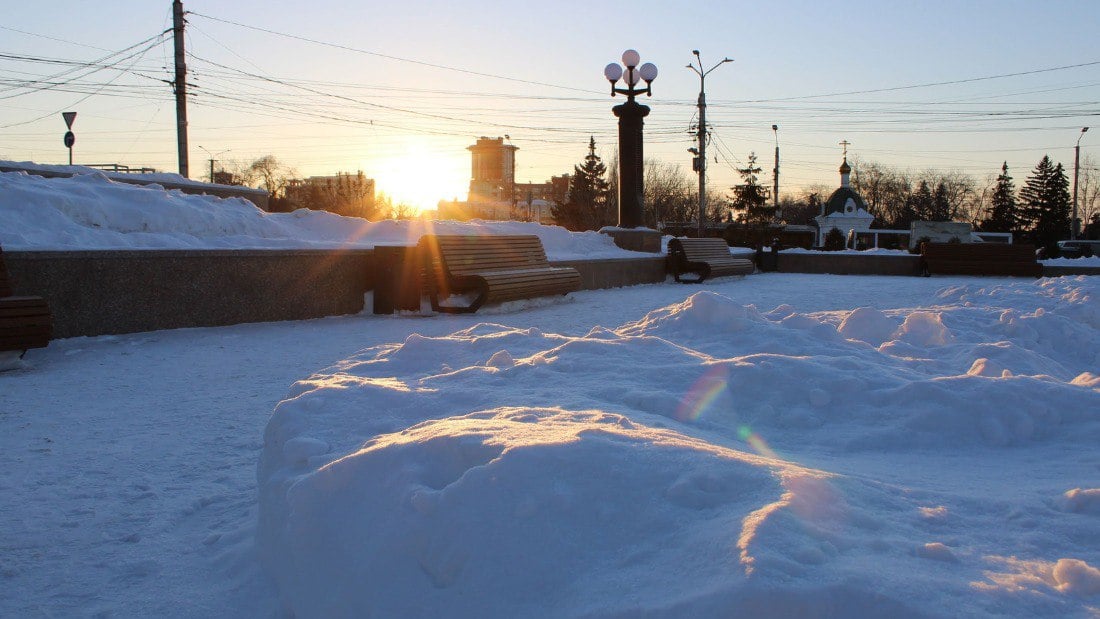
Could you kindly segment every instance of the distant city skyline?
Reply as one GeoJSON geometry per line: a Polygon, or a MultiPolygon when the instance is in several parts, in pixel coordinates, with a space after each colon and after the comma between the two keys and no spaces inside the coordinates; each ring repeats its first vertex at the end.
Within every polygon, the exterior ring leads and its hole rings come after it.
{"type": "MultiPolygon", "coordinates": [[[[595,136],[598,154],[609,164],[616,150],[615,104],[601,70],[630,47],[659,68],[645,130],[645,157],[680,166],[690,179],[699,78],[686,67],[697,48],[705,66],[733,58],[706,78],[710,198],[717,199],[739,180],[736,170],[755,151],[770,187],[776,137],[781,150],[780,187],[782,195],[816,185],[837,186],[842,141],[849,141],[849,156],[902,169],[959,170],[982,181],[999,173],[1003,160],[1019,183],[1045,154],[1071,169],[1075,141],[1100,112],[1100,52],[1093,51],[1100,6],[1093,2],[925,2],[902,6],[880,2],[755,4],[730,2],[681,6],[658,2],[548,3],[522,7],[496,0],[470,5],[443,2],[351,3],[323,0],[301,3],[187,1],[190,177],[206,178],[210,159],[245,162],[271,154],[303,177],[361,170],[392,198],[432,209],[438,200],[464,199],[470,182],[470,146],[480,137],[506,137],[515,148],[516,182],[541,183],[570,170],[586,155],[589,136],[595,136]]],[[[74,163],[120,163],[176,171],[176,121],[172,90],[171,0],[113,0],[97,3],[66,0],[20,6],[0,23],[0,158],[66,164],[62,111],[76,111],[74,163]]],[[[1100,133],[1089,133],[1081,142],[1082,162],[1095,158],[1100,133]]]]}

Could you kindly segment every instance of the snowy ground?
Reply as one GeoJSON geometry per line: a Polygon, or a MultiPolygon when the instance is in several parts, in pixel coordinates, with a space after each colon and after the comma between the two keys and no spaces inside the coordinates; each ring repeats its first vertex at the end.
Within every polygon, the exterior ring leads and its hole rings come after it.
{"type": "MultiPolygon", "coordinates": [[[[284,432],[296,417],[299,453],[269,438],[268,471],[297,465],[315,510],[354,516],[330,528],[321,512],[291,523],[292,540],[275,531],[260,538],[287,600],[303,616],[341,615],[328,602],[346,600],[345,614],[367,616],[363,603],[389,610],[378,616],[456,616],[585,615],[725,616],[730,608],[753,608],[755,616],[929,615],[1088,616],[1100,605],[1100,427],[1097,372],[1097,286],[1086,277],[1049,280],[851,277],[770,274],[720,280],[679,306],[700,287],[657,285],[576,293],[567,300],[484,315],[380,318],[369,314],[319,320],[62,340],[29,354],[25,369],[0,374],[0,489],[0,616],[270,616],[280,608],[275,584],[261,572],[255,546],[259,513],[257,470],[267,432],[284,432]],[[877,349],[836,331],[847,319],[846,334],[876,341],[893,325],[900,338],[877,349]],[[530,414],[542,433],[487,432],[493,424],[512,428],[530,414]],[[354,567],[355,586],[331,576],[354,567]],[[483,410],[498,421],[455,419],[483,410]],[[435,512],[416,522],[414,503],[435,512]],[[711,397],[690,394],[700,378],[711,397]],[[321,469],[322,463],[346,455],[339,468],[321,469]]],[[[270,494],[269,517],[290,519],[270,494]]]]}
{"type": "MultiPolygon", "coordinates": [[[[1100,612],[1100,289],[1099,278],[850,277],[767,273],[695,285],[649,285],[485,308],[474,316],[371,315],[54,341],[0,379],[0,617],[134,616],[463,617],[816,617],[1099,616],[1100,612]]],[[[0,174],[0,244],[22,249],[366,244],[418,233],[407,224],[384,223],[371,228],[315,212],[268,217],[237,202],[119,187],[96,176],[50,181],[0,174]]],[[[603,238],[539,229],[551,256],[604,251],[603,238]]],[[[531,224],[474,224],[489,232],[516,231],[531,224]]]]}

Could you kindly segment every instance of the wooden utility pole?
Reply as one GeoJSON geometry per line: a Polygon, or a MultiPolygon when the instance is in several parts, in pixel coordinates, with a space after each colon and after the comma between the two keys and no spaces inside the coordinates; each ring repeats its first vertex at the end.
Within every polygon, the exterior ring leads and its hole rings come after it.
{"type": "Polygon", "coordinates": [[[173,0],[173,20],[175,71],[174,90],[176,102],[178,155],[179,174],[185,178],[189,177],[186,95],[186,76],[184,34],[184,13],[182,0],[173,0]]]}

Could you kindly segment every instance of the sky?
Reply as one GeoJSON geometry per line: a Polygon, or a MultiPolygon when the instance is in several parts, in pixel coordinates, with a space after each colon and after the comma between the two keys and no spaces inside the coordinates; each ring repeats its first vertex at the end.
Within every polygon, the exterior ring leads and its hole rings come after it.
{"type": "MultiPolygon", "coordinates": [[[[319,0],[308,3],[187,1],[188,18],[190,176],[205,176],[210,160],[247,162],[271,153],[302,176],[361,170],[377,180],[379,191],[424,206],[438,199],[465,198],[470,172],[468,147],[480,136],[507,137],[517,151],[517,181],[542,183],[582,162],[590,135],[609,162],[616,145],[615,99],[601,71],[630,47],[659,68],[646,125],[646,157],[678,166],[694,179],[690,166],[700,78],[686,67],[699,49],[705,68],[733,57],[706,78],[710,191],[725,192],[754,151],[769,186],[778,139],[782,194],[818,185],[836,187],[843,139],[854,157],[916,172],[929,168],[964,171],[983,181],[1005,162],[1020,183],[1045,153],[1071,169],[1074,143],[1100,107],[1100,56],[1090,56],[1100,9],[1095,2],[755,3],[564,2],[519,5],[496,1],[468,5],[444,2],[354,3],[319,0]]],[[[121,163],[176,172],[175,109],[170,87],[172,61],[171,38],[161,37],[102,62],[112,67],[97,71],[42,60],[90,63],[156,36],[171,26],[170,1],[69,1],[23,5],[0,28],[0,159],[65,163],[63,111],[77,111],[75,163],[121,163]]],[[[1082,159],[1095,157],[1095,132],[1082,138],[1082,159]]]]}
{"type": "MultiPolygon", "coordinates": [[[[942,276],[904,277],[761,273],[683,285],[672,281],[486,306],[471,315],[362,314],[318,319],[61,339],[0,361],[0,616],[245,617],[731,617],[1095,617],[1100,607],[1100,302],[1097,276],[1030,278],[942,276]]],[[[268,242],[344,245],[350,225],[333,225],[332,213],[265,214],[246,202],[119,185],[97,175],[52,179],[7,172],[0,175],[0,244],[26,249],[195,248],[200,237],[218,248],[268,242]]],[[[538,229],[551,259],[600,249],[596,235],[526,222],[473,222],[466,231],[504,234],[538,229]]],[[[372,223],[358,243],[392,242],[395,226],[415,237],[420,222],[372,223]]]]}

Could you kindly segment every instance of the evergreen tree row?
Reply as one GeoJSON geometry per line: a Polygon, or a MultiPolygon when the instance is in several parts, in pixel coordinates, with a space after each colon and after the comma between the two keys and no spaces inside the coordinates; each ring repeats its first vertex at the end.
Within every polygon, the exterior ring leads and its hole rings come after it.
{"type": "MultiPolygon", "coordinates": [[[[982,231],[1015,233],[1022,240],[1040,246],[1050,246],[1069,236],[1071,212],[1069,182],[1063,166],[1044,156],[1018,192],[1005,162],[996,179],[988,206],[968,217],[964,208],[965,201],[977,195],[972,179],[963,174],[929,175],[912,184],[907,176],[873,163],[860,164],[852,179],[853,188],[860,192],[877,218],[876,226],[906,230],[913,221],[971,221],[982,231]]],[[[551,206],[555,222],[572,231],[595,230],[617,222],[617,178],[596,153],[596,141],[590,136],[587,154],[581,164],[575,165],[567,197],[551,206]]],[[[647,161],[645,217],[648,225],[656,226],[658,221],[691,221],[695,219],[698,194],[675,168],[647,161]]],[[[769,201],[768,189],[760,184],[760,170],[755,153],[750,153],[746,167],[738,169],[743,182],[733,187],[728,202],[716,200],[709,221],[732,221],[732,213],[738,213],[737,219],[751,226],[767,227],[774,220],[775,208],[769,201]]],[[[820,197],[819,192],[810,192],[806,206],[785,197],[782,206],[786,223],[808,223],[816,215],[820,197]]]]}
{"type": "Polygon", "coordinates": [[[982,221],[980,226],[983,231],[1025,233],[1037,246],[1048,246],[1069,236],[1071,213],[1071,199],[1068,180],[1062,165],[1053,163],[1048,156],[1044,156],[1017,194],[1006,163],[1002,165],[1002,173],[997,177],[988,217],[982,221]]]}

